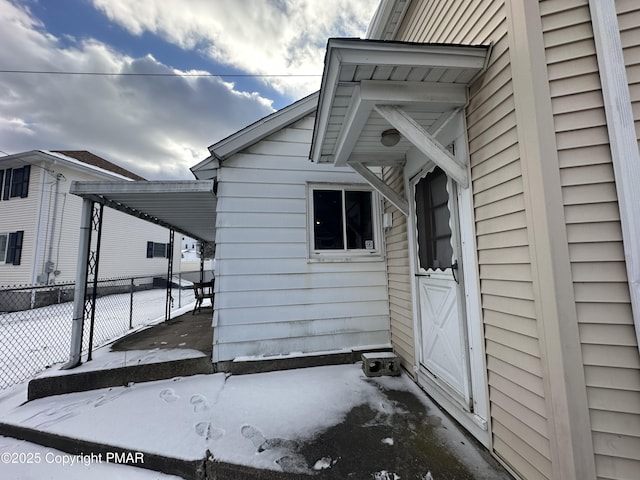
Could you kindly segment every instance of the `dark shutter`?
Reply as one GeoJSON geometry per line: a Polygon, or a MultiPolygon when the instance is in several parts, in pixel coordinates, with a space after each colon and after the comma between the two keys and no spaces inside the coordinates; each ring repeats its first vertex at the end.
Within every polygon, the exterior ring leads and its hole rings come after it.
{"type": "Polygon", "coordinates": [[[4,175],[4,170],[1,170],[0,168],[0,201],[2,198],[3,183],[4,175]]]}
{"type": "Polygon", "coordinates": [[[30,174],[30,165],[27,165],[23,167],[22,183],[20,197],[25,199],[28,195],[29,186],[30,174]]]}
{"type": "Polygon", "coordinates": [[[3,195],[3,199],[5,200],[9,200],[10,198],[11,187],[12,173],[12,169],[6,169],[3,195]]]}
{"type": "Polygon", "coordinates": [[[7,256],[6,263],[16,265],[20,265],[21,261],[21,255],[23,243],[23,231],[17,231],[19,232],[10,233],[7,251],[7,256]]]}
{"type": "Polygon", "coordinates": [[[147,249],[146,258],[153,258],[153,250],[154,252],[153,242],[147,242],[147,249]]]}

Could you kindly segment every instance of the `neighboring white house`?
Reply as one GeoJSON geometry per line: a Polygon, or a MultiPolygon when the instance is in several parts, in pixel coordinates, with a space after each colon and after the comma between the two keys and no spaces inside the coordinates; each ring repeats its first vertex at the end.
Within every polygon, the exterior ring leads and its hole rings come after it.
{"type": "MultiPolygon", "coordinates": [[[[214,265],[214,259],[206,259],[203,264],[201,263],[200,252],[200,243],[196,240],[187,236],[182,236],[181,245],[181,253],[180,270],[183,272],[192,272],[199,271],[202,267],[205,272],[212,272],[214,265]]],[[[208,273],[205,277],[209,277],[208,273]]]]}
{"type": "Polygon", "coordinates": [[[315,93],[211,146],[212,156],[191,169],[198,180],[215,179],[217,191],[216,252],[213,361],[222,364],[238,357],[265,356],[295,352],[311,352],[390,345],[384,238],[380,221],[381,197],[350,169],[310,163],[308,158],[318,97],[315,93]]]}
{"type": "MultiPolygon", "coordinates": [[[[7,156],[0,159],[0,286],[69,282],[75,280],[78,250],[79,222],[82,199],[68,193],[72,180],[94,181],[117,180],[144,181],[142,177],[86,151],[65,151],[59,152],[35,150],[7,156]]],[[[100,278],[152,275],[167,275],[167,246],[170,240],[169,230],[111,209],[105,209],[104,213],[99,272],[100,278]]],[[[174,247],[174,265],[179,265],[180,249],[174,247]]]]}

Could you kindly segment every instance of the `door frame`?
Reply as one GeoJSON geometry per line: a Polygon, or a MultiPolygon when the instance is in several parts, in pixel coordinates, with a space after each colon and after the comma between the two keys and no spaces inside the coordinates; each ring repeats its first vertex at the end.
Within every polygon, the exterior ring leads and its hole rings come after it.
{"type": "MultiPolygon", "coordinates": [[[[404,172],[404,186],[409,206],[408,226],[409,256],[413,313],[414,343],[416,363],[414,370],[419,384],[446,410],[485,446],[491,448],[488,381],[480,293],[479,269],[477,255],[472,189],[470,181],[468,189],[457,186],[457,202],[459,221],[459,235],[462,269],[460,273],[464,287],[464,304],[467,332],[467,343],[469,350],[469,376],[473,411],[469,412],[464,410],[459,402],[453,399],[439,384],[427,375],[419,368],[420,336],[420,304],[417,280],[417,232],[416,228],[414,178],[432,167],[433,162],[415,148],[407,154],[404,172]]],[[[444,145],[454,144],[454,155],[461,165],[465,165],[470,179],[470,173],[464,116],[461,112],[451,124],[451,128],[441,132],[442,136],[439,140],[444,145]]]]}

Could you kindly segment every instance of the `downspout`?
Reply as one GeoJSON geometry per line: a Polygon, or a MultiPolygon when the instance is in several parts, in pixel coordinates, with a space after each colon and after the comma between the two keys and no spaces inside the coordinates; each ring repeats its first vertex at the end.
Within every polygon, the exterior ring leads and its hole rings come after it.
{"type": "Polygon", "coordinates": [[[640,351],[640,253],[637,248],[640,243],[640,220],[637,214],[637,209],[640,204],[640,155],[634,123],[634,119],[615,3],[611,0],[589,0],[589,4],[603,97],[619,209],[626,269],[637,344],[640,351]]]}
{"type": "Polygon", "coordinates": [[[55,230],[57,217],[58,201],[60,180],[64,177],[60,172],[55,175],[55,188],[54,192],[53,217],[51,224],[48,249],[47,260],[43,270],[42,277],[47,279],[45,283],[49,284],[50,273],[54,271],[54,264],[52,260],[55,230]]]}
{"type": "Polygon", "coordinates": [[[45,189],[47,174],[49,171],[43,162],[40,166],[42,171],[42,178],[40,192],[39,191],[40,199],[40,207],[38,213],[38,223],[35,240],[35,246],[34,251],[32,276],[31,283],[34,284],[39,283],[38,266],[44,253],[42,250],[42,240],[43,236],[42,234],[44,227],[44,207],[45,197],[44,193],[45,189]]]}

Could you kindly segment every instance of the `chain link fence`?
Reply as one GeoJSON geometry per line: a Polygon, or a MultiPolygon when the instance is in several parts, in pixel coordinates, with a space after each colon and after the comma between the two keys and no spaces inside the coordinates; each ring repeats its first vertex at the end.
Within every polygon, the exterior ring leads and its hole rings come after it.
{"type": "MultiPolygon", "coordinates": [[[[28,379],[52,365],[69,360],[75,284],[54,284],[56,285],[0,287],[0,391],[28,379]]],[[[119,337],[136,328],[164,321],[165,312],[167,276],[146,276],[99,280],[96,293],[96,303],[93,336],[93,350],[119,337]]],[[[198,281],[200,272],[184,272],[172,278],[171,311],[194,303],[194,294],[191,286],[193,281],[198,281]]],[[[83,338],[83,354],[89,349],[90,319],[85,319],[83,338]]]]}

